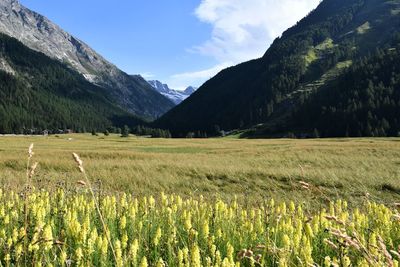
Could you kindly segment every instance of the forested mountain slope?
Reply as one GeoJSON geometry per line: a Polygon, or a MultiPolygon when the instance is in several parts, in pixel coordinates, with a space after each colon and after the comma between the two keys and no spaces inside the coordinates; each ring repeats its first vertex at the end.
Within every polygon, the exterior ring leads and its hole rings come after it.
{"type": "MultiPolygon", "coordinates": [[[[383,51],[391,49],[400,27],[400,0],[323,0],[317,8],[295,26],[287,30],[280,38],[276,39],[266,53],[261,58],[224,70],[206,83],[188,99],[173,109],[156,122],[157,127],[169,128],[175,136],[200,131],[213,134],[217,128],[227,130],[242,128],[246,129],[261,124],[262,132],[268,135],[285,134],[276,130],[291,131],[290,127],[293,113],[306,103],[308,98],[347,73],[352,65],[365,57],[371,58],[379,47],[383,51]]],[[[314,125],[309,124],[301,129],[306,135],[314,131],[314,125]]],[[[336,133],[319,129],[328,136],[336,133]]],[[[370,110],[373,117],[376,110],[370,110]]],[[[366,134],[361,130],[361,134],[366,134]]]]}
{"type": "Polygon", "coordinates": [[[112,99],[108,99],[104,88],[96,86],[84,79],[82,75],[63,64],[39,52],[33,51],[15,39],[0,33],[0,133],[20,133],[33,130],[37,132],[44,130],[71,129],[76,131],[96,129],[102,130],[112,126],[122,126],[126,124],[133,125],[143,123],[141,120],[124,111],[115,104],[112,99]]]}
{"type": "Polygon", "coordinates": [[[307,99],[292,114],[287,121],[287,125],[281,125],[281,127],[274,130],[265,126],[255,130],[251,135],[258,134],[265,135],[290,131],[296,134],[307,134],[313,129],[313,136],[357,137],[362,136],[400,136],[400,41],[397,46],[383,50],[378,50],[374,55],[360,60],[348,71],[339,78],[329,83],[307,99]]]}

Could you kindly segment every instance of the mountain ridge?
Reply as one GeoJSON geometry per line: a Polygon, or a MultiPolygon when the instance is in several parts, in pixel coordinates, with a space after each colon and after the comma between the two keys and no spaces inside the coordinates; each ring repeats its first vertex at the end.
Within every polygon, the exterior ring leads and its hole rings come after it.
{"type": "Polygon", "coordinates": [[[4,33],[19,40],[31,49],[38,51],[69,65],[84,76],[87,80],[99,86],[106,88],[108,92],[122,108],[136,115],[147,118],[154,118],[158,117],[174,106],[173,103],[168,99],[154,91],[141,76],[131,76],[120,70],[117,67],[106,60],[86,44],[68,33],[52,22],[45,17],[23,6],[16,0],[0,1],[0,32],[4,33]]]}
{"type": "MultiPolygon", "coordinates": [[[[399,12],[393,12],[400,9],[400,1],[364,0],[323,0],[319,6],[306,17],[284,32],[281,37],[277,38],[262,57],[238,65],[224,70],[208,81],[194,94],[183,103],[170,111],[154,123],[158,127],[167,128],[176,136],[184,136],[189,132],[205,132],[209,134],[215,134],[215,129],[233,130],[238,129],[245,130],[259,124],[264,124],[264,136],[281,136],[285,134],[274,132],[282,124],[292,119],[291,115],[312,95],[317,92],[327,84],[343,76],[351,67],[353,62],[374,53],[377,47],[383,49],[388,46],[399,28],[400,22],[399,12]]],[[[311,135],[314,129],[303,129],[299,135],[311,135]]],[[[286,131],[300,129],[284,129],[286,131]]],[[[324,133],[328,136],[332,133],[324,133]]]]}

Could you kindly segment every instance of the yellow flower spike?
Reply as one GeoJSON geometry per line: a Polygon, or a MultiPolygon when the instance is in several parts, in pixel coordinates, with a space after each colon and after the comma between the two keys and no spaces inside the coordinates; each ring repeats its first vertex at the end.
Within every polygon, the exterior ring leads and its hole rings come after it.
{"type": "Polygon", "coordinates": [[[163,191],[161,194],[161,205],[162,203],[163,207],[167,207],[169,203],[168,198],[164,193],[163,191]]]}
{"type": "Polygon", "coordinates": [[[312,229],[309,223],[308,222],[305,226],[305,231],[307,235],[309,238],[313,238],[314,236],[313,230],[312,229]]]}
{"type": "Polygon", "coordinates": [[[165,264],[162,258],[158,258],[160,259],[157,261],[156,267],[165,267],[165,264]]]}
{"type": "Polygon", "coordinates": [[[52,248],[53,242],[53,237],[52,230],[50,225],[46,225],[43,231],[43,235],[42,235],[44,242],[44,250],[50,250],[52,248]]]}
{"type": "Polygon", "coordinates": [[[279,261],[278,266],[281,267],[287,267],[289,266],[286,258],[284,257],[280,258],[279,261]]]}
{"type": "Polygon", "coordinates": [[[129,258],[132,263],[133,266],[135,266],[137,261],[137,257],[139,249],[139,244],[138,239],[135,239],[130,246],[129,253],[129,258]]]}
{"type": "Polygon", "coordinates": [[[116,258],[116,264],[118,267],[122,267],[123,265],[123,260],[122,249],[120,240],[116,240],[114,246],[116,258]]]}
{"type": "Polygon", "coordinates": [[[19,234],[17,229],[15,228],[14,227],[12,234],[12,242],[15,243],[17,242],[19,238],[19,234]]]}
{"type": "Polygon", "coordinates": [[[178,258],[177,256],[178,262],[178,267],[184,267],[184,254],[182,250],[180,248],[178,251],[178,258]]]}
{"type": "Polygon", "coordinates": [[[76,262],[80,263],[84,255],[83,254],[82,248],[80,247],[78,247],[75,251],[75,258],[76,262]]]}
{"type": "Polygon", "coordinates": [[[149,203],[149,208],[154,209],[155,207],[155,200],[151,195],[149,198],[149,202],[148,205],[149,203]]]}
{"type": "Polygon", "coordinates": [[[190,211],[186,212],[186,210],[183,215],[184,217],[184,222],[185,230],[189,232],[192,227],[191,217],[191,213],[190,211]]]}
{"type": "Polygon", "coordinates": [[[351,265],[351,261],[349,257],[348,256],[344,256],[342,259],[342,266],[345,267],[350,267],[351,265]]]}
{"type": "Polygon", "coordinates": [[[212,260],[208,255],[205,259],[205,267],[211,267],[212,265],[212,260]]]}
{"type": "Polygon", "coordinates": [[[127,221],[125,216],[124,215],[120,218],[119,227],[121,231],[124,231],[126,228],[127,221]]]}
{"type": "Polygon", "coordinates": [[[217,250],[215,254],[215,264],[216,266],[220,266],[222,264],[222,260],[220,251],[217,250]]]}
{"type": "Polygon", "coordinates": [[[226,255],[228,260],[231,265],[234,265],[234,248],[228,241],[227,248],[227,255],[226,255]]]}
{"type": "Polygon", "coordinates": [[[139,267],[148,267],[147,257],[146,259],[145,255],[141,260],[139,267]]]}
{"type": "Polygon", "coordinates": [[[290,250],[291,246],[291,241],[288,235],[286,234],[285,234],[282,239],[282,244],[284,249],[289,250],[290,250]]]}
{"type": "Polygon", "coordinates": [[[290,201],[289,206],[289,210],[292,215],[294,213],[296,209],[295,204],[293,201],[290,201]]]}
{"type": "Polygon", "coordinates": [[[11,248],[11,247],[13,243],[13,242],[12,238],[8,238],[6,242],[6,246],[9,248],[11,248]]]}
{"type": "Polygon", "coordinates": [[[154,236],[153,241],[154,246],[158,247],[157,246],[159,245],[160,239],[162,235],[162,231],[160,227],[158,227],[154,236]]]}
{"type": "Polygon", "coordinates": [[[221,267],[231,267],[235,265],[233,264],[232,264],[228,258],[224,258],[224,261],[223,259],[221,267]]]}
{"type": "Polygon", "coordinates": [[[123,250],[125,250],[127,248],[128,244],[128,239],[129,241],[127,233],[125,232],[122,237],[121,240],[121,245],[123,250]]]}
{"type": "Polygon", "coordinates": [[[326,256],[324,260],[324,267],[331,267],[332,266],[332,262],[330,257],[328,256],[326,256]]]}

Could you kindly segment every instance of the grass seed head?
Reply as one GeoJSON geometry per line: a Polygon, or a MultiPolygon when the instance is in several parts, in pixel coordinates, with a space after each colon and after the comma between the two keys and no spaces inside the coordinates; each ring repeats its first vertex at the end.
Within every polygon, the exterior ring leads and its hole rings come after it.
{"type": "Polygon", "coordinates": [[[85,181],[81,180],[80,179],[77,183],[78,185],[85,186],[87,185],[85,181]]]}
{"type": "Polygon", "coordinates": [[[30,160],[32,158],[34,154],[33,149],[34,145],[35,144],[31,143],[28,149],[28,155],[30,160]]]}
{"type": "Polygon", "coordinates": [[[338,249],[338,246],[331,241],[327,239],[325,239],[323,240],[325,244],[326,244],[333,249],[336,250],[338,249]]]}
{"type": "Polygon", "coordinates": [[[37,168],[38,164],[38,162],[35,162],[31,167],[29,171],[29,175],[28,173],[29,179],[32,179],[33,175],[34,176],[36,168],[37,168]]]}
{"type": "Polygon", "coordinates": [[[302,188],[306,189],[310,189],[310,184],[303,181],[300,181],[299,184],[300,184],[302,188]]]}
{"type": "Polygon", "coordinates": [[[85,171],[83,167],[83,162],[77,153],[73,153],[73,157],[78,166],[78,168],[80,171],[80,172],[84,173],[85,171]]]}

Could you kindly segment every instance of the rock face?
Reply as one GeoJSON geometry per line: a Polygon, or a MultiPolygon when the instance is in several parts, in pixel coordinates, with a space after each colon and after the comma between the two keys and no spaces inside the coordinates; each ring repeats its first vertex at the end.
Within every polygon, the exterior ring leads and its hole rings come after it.
{"type": "Polygon", "coordinates": [[[54,58],[67,64],[80,73],[89,81],[97,85],[107,88],[112,98],[124,109],[139,116],[149,118],[154,118],[158,117],[173,107],[173,103],[168,99],[154,91],[142,77],[128,75],[106,60],[86,44],[68,33],[52,22],[45,17],[24,7],[16,0],[0,0],[0,32],[4,33],[17,39],[30,48],[43,53],[52,58],[54,58]]]}
{"type": "Polygon", "coordinates": [[[197,90],[197,88],[190,86],[183,91],[173,90],[175,89],[170,89],[168,85],[164,84],[157,80],[148,81],[148,83],[158,92],[165,96],[171,100],[177,105],[184,101],[187,98],[193,93],[197,90]]]}

